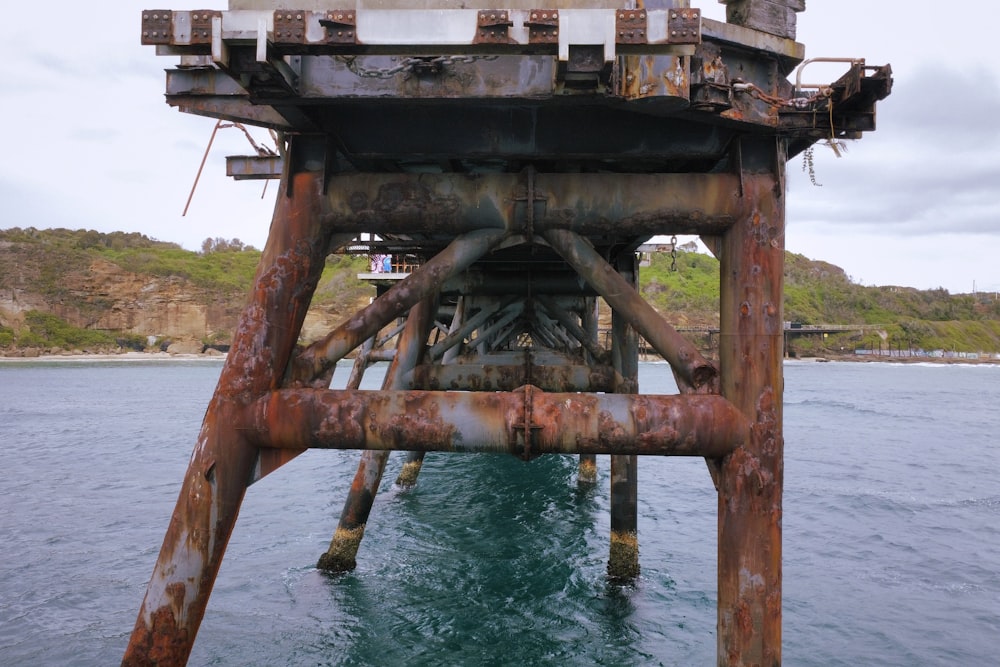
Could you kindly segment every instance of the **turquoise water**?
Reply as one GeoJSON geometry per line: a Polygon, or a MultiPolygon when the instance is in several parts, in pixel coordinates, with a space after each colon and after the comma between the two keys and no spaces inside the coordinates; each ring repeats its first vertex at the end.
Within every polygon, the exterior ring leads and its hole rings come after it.
{"type": "MultiPolygon", "coordinates": [[[[702,460],[648,458],[640,461],[640,580],[630,587],[609,586],[604,577],[608,531],[608,463],[601,457],[599,484],[588,491],[577,489],[573,457],[544,457],[528,463],[506,456],[429,454],[416,489],[404,492],[385,487],[376,502],[354,573],[330,579],[312,567],[333,533],[357,460],[356,452],[310,451],[250,488],[192,655],[191,665],[705,665],[715,663],[715,493],[702,460]]],[[[1000,452],[1000,367],[792,363],[785,367],[786,488],[784,526],[784,658],[787,665],[993,665],[1000,650],[1000,452]]],[[[117,665],[129,637],[201,420],[221,366],[217,361],[161,364],[125,363],[0,364],[0,444],[6,469],[0,480],[0,665],[117,665]]],[[[640,383],[650,394],[674,390],[666,365],[643,364],[640,383]]],[[[393,456],[386,477],[388,487],[402,461],[393,456]]]]}

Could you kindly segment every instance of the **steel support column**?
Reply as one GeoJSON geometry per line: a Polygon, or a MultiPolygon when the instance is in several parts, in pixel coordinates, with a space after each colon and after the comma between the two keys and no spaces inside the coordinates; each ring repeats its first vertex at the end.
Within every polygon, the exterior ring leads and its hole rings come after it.
{"type": "MultiPolygon", "coordinates": [[[[581,318],[581,323],[588,339],[598,345],[598,329],[599,323],[597,298],[587,297],[584,302],[581,318]]],[[[596,484],[598,476],[596,455],[579,455],[577,482],[583,486],[596,484]]]]}
{"type": "Polygon", "coordinates": [[[258,460],[258,449],[246,440],[243,432],[233,426],[247,405],[259,395],[280,386],[330,246],[329,232],[324,232],[320,225],[322,181],[320,176],[309,172],[282,177],[292,195],[278,197],[269,238],[259,265],[250,301],[241,317],[214,395],[210,403],[123,661],[124,665],[184,665],[188,659],[245,492],[258,460]]]}
{"type": "MultiPolygon", "coordinates": [[[[390,452],[386,450],[363,452],[336,530],[327,551],[318,559],[317,568],[331,572],[345,572],[356,568],[356,557],[390,452]]],[[[405,378],[421,358],[430,330],[433,325],[437,299],[430,297],[422,301],[411,309],[405,325],[397,341],[397,351],[383,381],[383,389],[403,390],[409,388],[405,378]]]]}
{"type": "Polygon", "coordinates": [[[782,333],[783,329],[782,300],[784,251],[784,152],[779,141],[757,149],[757,156],[743,154],[769,166],[766,173],[744,173],[744,194],[751,206],[750,213],[723,236],[721,251],[720,353],[722,394],[741,410],[752,423],[750,440],[723,459],[719,470],[718,517],[718,661],[720,665],[781,665],[781,614],[783,445],[782,424],[782,333]]]}
{"type": "MultiPolygon", "coordinates": [[[[640,569],[637,524],[638,458],[634,455],[611,455],[610,544],[607,572],[612,580],[632,580],[639,576],[640,569]]],[[[638,361],[639,345],[638,334],[618,310],[612,310],[612,359],[619,380],[615,389],[616,393],[638,394],[638,361]]],[[[617,260],[617,267],[620,275],[634,290],[637,286],[638,278],[635,254],[629,253],[617,260]]]]}

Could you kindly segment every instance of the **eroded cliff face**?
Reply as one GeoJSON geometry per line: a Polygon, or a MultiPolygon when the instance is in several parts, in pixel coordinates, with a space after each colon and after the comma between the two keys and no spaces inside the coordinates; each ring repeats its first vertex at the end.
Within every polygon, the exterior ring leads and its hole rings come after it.
{"type": "Polygon", "coordinates": [[[171,338],[208,340],[228,338],[235,327],[245,296],[242,292],[220,294],[197,287],[187,280],[176,276],[163,278],[126,272],[111,262],[99,259],[91,262],[75,293],[79,300],[91,304],[107,304],[92,314],[53,311],[68,321],[91,328],[171,338]]]}
{"type": "MultiPolygon", "coordinates": [[[[24,317],[30,310],[55,315],[74,327],[168,341],[179,351],[199,352],[205,344],[228,345],[249,293],[251,279],[248,273],[245,287],[207,288],[181,276],[161,276],[130,271],[108,259],[77,249],[31,242],[23,243],[0,240],[0,326],[19,334],[26,326],[24,317]]],[[[352,267],[348,267],[317,290],[317,301],[307,315],[302,336],[305,342],[321,338],[348,315],[369,302],[371,289],[365,285],[358,291],[352,267]]]]}
{"type": "Polygon", "coordinates": [[[23,325],[25,312],[33,310],[54,314],[75,327],[177,340],[228,342],[246,298],[246,290],[234,290],[224,294],[203,288],[182,277],[160,277],[130,272],[105,259],[96,258],[81,266],[46,266],[45,258],[18,251],[15,244],[6,243],[0,249],[0,262],[5,268],[0,286],[0,325],[19,330],[23,325]]]}

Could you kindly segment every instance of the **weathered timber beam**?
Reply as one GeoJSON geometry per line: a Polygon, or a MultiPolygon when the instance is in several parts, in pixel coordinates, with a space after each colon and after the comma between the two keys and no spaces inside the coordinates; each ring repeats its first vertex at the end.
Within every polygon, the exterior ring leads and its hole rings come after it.
{"type": "Polygon", "coordinates": [[[546,392],[612,392],[616,382],[614,370],[608,366],[561,365],[555,366],[532,364],[527,367],[523,364],[496,365],[486,364],[461,363],[440,365],[422,365],[414,368],[411,383],[414,388],[429,390],[500,391],[511,391],[529,382],[546,392]]]}
{"type": "Polygon", "coordinates": [[[633,327],[667,360],[683,380],[695,388],[707,386],[718,376],[714,366],[700,354],[697,349],[666,322],[613,267],[609,264],[581,237],[569,231],[552,229],[544,232],[543,236],[556,251],[633,327]]]}
{"type": "MultiPolygon", "coordinates": [[[[535,234],[548,229],[568,229],[584,235],[605,235],[611,230],[623,237],[662,234],[719,234],[744,215],[738,176],[730,174],[569,174],[541,173],[534,175],[534,195],[536,202],[532,223],[535,234]]],[[[410,234],[423,232],[453,235],[477,229],[502,229],[519,233],[525,225],[525,181],[520,174],[399,174],[364,173],[336,175],[329,182],[326,222],[342,232],[410,234]]]]}
{"type": "Polygon", "coordinates": [[[393,319],[399,316],[422,299],[437,291],[446,279],[460,272],[502,242],[506,236],[505,232],[493,230],[480,230],[456,238],[448,247],[379,297],[370,305],[347,320],[325,338],[309,347],[293,360],[291,379],[309,383],[393,319]]]}
{"type": "Polygon", "coordinates": [[[805,0],[718,0],[726,5],[727,17],[727,22],[761,31],[770,34],[789,39],[796,39],[796,13],[805,10],[805,0]]]}
{"type": "Polygon", "coordinates": [[[724,399],[713,395],[651,395],[546,393],[529,386],[514,392],[353,391],[341,390],[289,389],[267,393],[245,412],[242,431],[253,445],[271,447],[432,451],[525,454],[524,432],[532,434],[528,445],[531,455],[558,453],[666,455],[720,457],[734,450],[749,438],[748,419],[724,399]],[[524,425],[525,416],[530,415],[530,424],[524,425]]]}

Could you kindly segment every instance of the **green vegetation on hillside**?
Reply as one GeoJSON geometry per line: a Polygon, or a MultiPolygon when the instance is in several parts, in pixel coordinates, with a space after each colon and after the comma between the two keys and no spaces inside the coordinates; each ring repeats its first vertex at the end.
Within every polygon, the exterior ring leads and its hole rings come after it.
{"type": "MultiPolygon", "coordinates": [[[[864,286],[851,282],[842,269],[826,262],[811,260],[801,255],[786,252],[784,295],[784,320],[805,325],[873,325],[863,336],[858,333],[791,339],[790,346],[801,354],[813,354],[857,347],[982,352],[1000,352],[1000,303],[993,294],[975,296],[970,294],[952,295],[945,289],[926,290],[889,286],[882,287],[864,286]]],[[[677,258],[677,271],[670,271],[671,257],[664,254],[653,255],[651,265],[640,270],[640,289],[674,326],[712,326],[718,322],[719,262],[709,255],[680,252],[677,258]]]]}
{"type": "Polygon", "coordinates": [[[25,327],[18,335],[9,327],[0,327],[0,348],[9,348],[13,347],[96,351],[100,350],[122,348],[141,350],[145,347],[145,340],[139,336],[88,329],[73,326],[57,316],[35,310],[25,312],[25,327]]]}
{"type": "MultiPolygon", "coordinates": [[[[36,346],[70,348],[141,345],[137,339],[78,326],[113,304],[111,295],[82,293],[81,279],[98,259],[109,262],[132,274],[184,279],[214,296],[241,302],[252,281],[261,252],[235,239],[208,238],[197,253],[135,233],[62,230],[12,229],[0,230],[0,247],[5,259],[0,262],[0,289],[31,291],[50,304],[59,304],[58,313],[80,313],[80,321],[72,324],[40,309],[26,313],[22,324],[0,321],[0,348],[36,346]]],[[[839,267],[791,253],[786,254],[784,320],[805,325],[867,325],[864,333],[790,338],[793,353],[810,354],[853,349],[858,347],[1000,353],[1000,302],[992,295],[951,295],[945,289],[924,290],[902,287],[871,287],[854,284],[839,267]]],[[[670,255],[654,254],[649,265],[640,268],[640,291],[676,327],[717,327],[719,315],[719,263],[712,256],[693,252],[680,252],[676,259],[677,270],[672,272],[670,255]]],[[[355,277],[366,268],[366,258],[334,255],[329,258],[313,300],[313,308],[331,314],[349,314],[372,294],[372,288],[355,277]]]]}
{"type": "MultiPolygon", "coordinates": [[[[104,233],[88,230],[71,230],[63,229],[45,230],[14,228],[0,231],[0,240],[15,244],[23,256],[34,255],[33,259],[38,260],[38,254],[44,253],[44,260],[37,264],[42,267],[41,282],[33,286],[45,296],[61,296],[72,285],[63,280],[68,274],[85,270],[92,260],[98,258],[111,262],[132,273],[185,278],[200,287],[218,290],[245,290],[251,281],[260,255],[258,250],[240,245],[240,250],[200,253],[185,250],[176,244],[157,241],[141,234],[120,232],[104,233]]],[[[0,267],[0,286],[17,267],[0,267]]]]}

